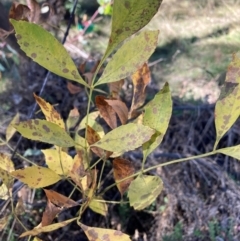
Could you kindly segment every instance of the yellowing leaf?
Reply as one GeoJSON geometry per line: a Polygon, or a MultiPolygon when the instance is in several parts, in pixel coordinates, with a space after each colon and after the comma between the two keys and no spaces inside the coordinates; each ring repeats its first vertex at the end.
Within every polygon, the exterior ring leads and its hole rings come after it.
{"type": "Polygon", "coordinates": [[[45,100],[38,96],[34,94],[35,99],[38,104],[40,107],[47,121],[51,122],[59,126],[63,129],[65,129],[65,125],[63,121],[63,120],[60,115],[54,108],[51,104],[45,101],[45,100]]]}
{"type": "Polygon", "coordinates": [[[89,206],[89,208],[95,212],[104,216],[108,215],[107,214],[107,209],[108,211],[107,205],[101,197],[95,197],[90,201],[89,206]]]}
{"type": "Polygon", "coordinates": [[[59,178],[61,177],[51,170],[47,168],[38,166],[31,166],[33,167],[28,167],[24,169],[20,169],[12,172],[10,174],[14,177],[18,179],[29,186],[30,187],[35,188],[39,188],[48,186],[57,182],[62,178],[59,178]]]}
{"type": "Polygon", "coordinates": [[[121,158],[117,158],[113,160],[113,173],[115,181],[116,183],[117,181],[117,187],[122,196],[125,192],[126,192],[133,179],[134,178],[130,178],[125,180],[118,183],[118,181],[127,177],[133,174],[134,174],[135,170],[133,164],[128,160],[121,158]]]}
{"type": "Polygon", "coordinates": [[[89,147],[88,149],[89,146],[87,142],[84,138],[77,134],[75,136],[75,147],[79,156],[81,157],[83,165],[85,169],[88,168],[89,159],[91,158],[91,155],[89,147]],[[85,144],[87,145],[85,149],[85,144]]]}
{"type": "Polygon", "coordinates": [[[146,87],[149,83],[151,79],[150,71],[147,63],[144,63],[142,67],[140,68],[131,76],[134,88],[133,96],[130,113],[129,112],[129,117],[130,119],[135,117],[135,110],[143,105],[145,101],[146,95],[145,91],[146,87]]]}
{"type": "Polygon", "coordinates": [[[44,233],[53,231],[63,227],[76,220],[76,218],[72,218],[74,219],[70,219],[62,222],[59,222],[55,224],[53,224],[46,226],[43,227],[40,225],[29,231],[27,231],[21,234],[20,237],[20,238],[25,237],[31,235],[31,236],[35,236],[41,233],[44,233]]]}
{"type": "Polygon", "coordinates": [[[7,224],[9,219],[9,215],[6,215],[2,217],[1,215],[0,222],[0,232],[4,229],[7,224]]]}
{"type": "Polygon", "coordinates": [[[71,199],[59,193],[52,190],[50,190],[44,189],[44,191],[49,201],[50,201],[54,204],[62,208],[68,208],[79,205],[78,203],[71,199]]]}
{"type": "Polygon", "coordinates": [[[217,138],[214,147],[215,150],[220,140],[224,135],[231,127],[240,115],[240,84],[240,62],[239,53],[233,55],[233,59],[228,68],[225,84],[221,92],[219,99],[216,104],[215,109],[215,122],[217,138]]]}
{"type": "Polygon", "coordinates": [[[162,0],[130,0],[132,1],[126,0],[115,0],[113,6],[113,10],[112,27],[111,34],[106,52],[103,60],[123,41],[144,27],[153,17],[158,10],[161,4],[162,0]]]}
{"type": "Polygon", "coordinates": [[[80,227],[81,227],[88,238],[89,240],[94,241],[105,241],[103,240],[110,241],[131,241],[130,237],[120,231],[108,229],[99,228],[91,227],[85,225],[81,223],[78,223],[80,227]]]}
{"type": "Polygon", "coordinates": [[[3,153],[0,153],[0,168],[1,168],[6,171],[9,172],[16,170],[14,169],[14,165],[11,159],[9,158],[11,157],[3,153]]]}
{"type": "Polygon", "coordinates": [[[114,82],[129,76],[137,70],[147,61],[154,51],[157,45],[159,31],[143,31],[129,40],[125,43],[120,48],[114,55],[107,65],[102,75],[95,85],[96,86],[100,84],[114,82]]]}
{"type": "Polygon", "coordinates": [[[157,197],[161,192],[163,188],[163,184],[161,179],[157,176],[154,176],[140,175],[131,183],[129,188],[128,195],[130,203],[130,205],[134,207],[135,210],[141,210],[149,206],[157,197]]]}
{"type": "Polygon", "coordinates": [[[11,121],[6,130],[6,141],[8,142],[12,137],[12,136],[15,134],[16,130],[15,127],[14,129],[12,125],[19,122],[20,118],[20,116],[18,112],[11,121]]]}
{"type": "Polygon", "coordinates": [[[0,199],[5,200],[7,200],[9,197],[9,191],[6,185],[3,183],[0,187],[0,199]]]}
{"type": "Polygon", "coordinates": [[[219,153],[226,154],[224,155],[230,156],[236,159],[240,160],[240,145],[236,145],[238,146],[234,146],[221,149],[219,149],[215,152],[219,153]]]}
{"type": "Polygon", "coordinates": [[[168,127],[170,119],[172,112],[172,103],[171,94],[168,83],[166,83],[163,88],[163,89],[158,92],[155,96],[153,100],[148,103],[145,108],[144,107],[145,111],[143,118],[143,125],[149,126],[150,127],[156,131],[156,132],[149,141],[143,144],[143,149],[144,161],[145,161],[148,155],[161,143],[164,136],[168,127]]]}
{"type": "Polygon", "coordinates": [[[0,167],[0,180],[5,184],[8,189],[11,187],[12,187],[14,181],[13,177],[9,174],[9,172],[5,170],[0,167]]]}
{"type": "Polygon", "coordinates": [[[154,133],[155,131],[152,129],[146,126],[140,124],[128,123],[130,124],[123,125],[111,131],[104,136],[101,140],[91,146],[96,146],[108,151],[121,153],[136,149],[144,143],[148,141],[154,133]]]}
{"type": "Polygon", "coordinates": [[[58,40],[40,26],[35,24],[24,21],[16,21],[12,19],[10,20],[13,25],[16,32],[16,36],[18,43],[23,51],[31,58],[36,62],[45,68],[54,73],[65,78],[75,81],[86,86],[89,86],[80,76],[76,67],[66,50],[58,40]]]}
{"type": "Polygon", "coordinates": [[[50,149],[42,150],[43,154],[44,153],[46,163],[51,170],[60,175],[66,175],[72,169],[73,163],[74,162],[72,157],[65,152],[61,151],[62,150],[50,149]]]}
{"type": "Polygon", "coordinates": [[[69,130],[74,127],[75,127],[75,126],[77,123],[79,119],[80,115],[80,114],[77,108],[75,106],[70,112],[67,119],[66,124],[68,130],[69,130]]]}
{"type": "Polygon", "coordinates": [[[47,121],[45,120],[33,119],[35,120],[30,120],[21,122],[13,125],[15,129],[23,135],[21,136],[23,136],[29,139],[40,141],[56,145],[56,146],[65,147],[69,147],[74,146],[75,143],[72,139],[62,128],[55,124],[47,121]]]}

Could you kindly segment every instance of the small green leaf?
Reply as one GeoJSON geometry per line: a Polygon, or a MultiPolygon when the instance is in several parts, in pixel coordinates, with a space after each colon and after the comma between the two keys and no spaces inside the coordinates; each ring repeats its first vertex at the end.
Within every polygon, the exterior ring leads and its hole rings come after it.
{"type": "Polygon", "coordinates": [[[239,102],[240,96],[240,58],[238,57],[239,53],[233,55],[233,59],[228,68],[225,84],[221,92],[219,99],[216,104],[215,109],[215,122],[217,138],[214,147],[215,150],[220,140],[236,121],[240,114],[240,100],[239,102]]]}
{"type": "Polygon", "coordinates": [[[135,210],[141,210],[149,206],[157,197],[161,192],[163,188],[163,183],[159,176],[154,176],[140,175],[130,184],[128,194],[130,205],[134,207],[135,210]]]}
{"type": "Polygon", "coordinates": [[[165,134],[169,124],[170,119],[172,112],[172,103],[171,94],[168,83],[166,83],[163,88],[160,92],[156,94],[153,100],[147,104],[145,108],[145,112],[143,118],[143,124],[150,127],[156,131],[156,132],[149,141],[143,144],[143,150],[144,160],[146,160],[147,156],[160,144],[165,134]]]}
{"type": "Polygon", "coordinates": [[[108,151],[115,152],[124,152],[128,151],[133,150],[139,147],[144,143],[148,141],[154,133],[155,131],[149,127],[140,124],[130,123],[129,124],[123,125],[113,130],[108,133],[99,141],[90,146],[96,146],[108,151]]]}
{"type": "Polygon", "coordinates": [[[35,188],[39,188],[48,186],[53,184],[61,180],[61,177],[54,172],[50,169],[44,167],[36,166],[32,166],[24,169],[20,169],[12,172],[10,174],[22,182],[26,184],[30,187],[35,188]]]}
{"type": "Polygon", "coordinates": [[[74,146],[74,142],[71,137],[67,134],[67,132],[57,125],[51,122],[44,120],[34,119],[32,120],[24,121],[13,125],[16,129],[19,132],[25,137],[29,139],[40,141],[56,145],[62,147],[69,147],[74,146]]]}
{"type": "Polygon", "coordinates": [[[23,51],[31,58],[36,62],[45,68],[54,73],[67,79],[75,81],[88,87],[88,84],[81,78],[75,65],[68,53],[61,43],[48,32],[38,25],[24,21],[16,21],[12,19],[10,21],[14,27],[16,32],[16,36],[18,43],[23,51]]]}
{"type": "Polygon", "coordinates": [[[221,149],[219,149],[215,152],[220,153],[221,153],[234,158],[240,160],[240,145],[236,145],[238,146],[229,147],[221,149]]]}
{"type": "MultiPolygon", "coordinates": [[[[115,0],[113,6],[112,24],[111,35],[109,41],[108,46],[103,59],[104,59],[122,42],[137,32],[149,23],[149,22],[157,12],[161,4],[162,0],[147,0],[149,1],[143,0],[115,0]]],[[[142,49],[140,47],[138,50],[142,49]]]]}
{"type": "Polygon", "coordinates": [[[138,34],[125,43],[116,53],[106,66],[102,75],[95,85],[95,86],[100,84],[114,82],[129,76],[141,67],[149,58],[154,51],[157,45],[159,31],[143,31],[138,34]]]}

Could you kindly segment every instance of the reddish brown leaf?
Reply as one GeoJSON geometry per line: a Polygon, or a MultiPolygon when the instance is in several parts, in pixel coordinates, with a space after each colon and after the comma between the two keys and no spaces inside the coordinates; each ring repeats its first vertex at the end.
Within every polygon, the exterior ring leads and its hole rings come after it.
{"type": "Polygon", "coordinates": [[[107,123],[112,129],[115,129],[117,126],[117,119],[116,114],[114,110],[106,101],[104,96],[96,96],[95,100],[96,104],[97,107],[101,115],[107,123]]]}
{"type": "Polygon", "coordinates": [[[31,16],[29,21],[35,23],[39,23],[41,15],[41,7],[39,3],[35,0],[27,0],[27,4],[29,8],[31,11],[31,16]]]}
{"type": "Polygon", "coordinates": [[[111,97],[118,99],[119,99],[120,92],[124,83],[124,79],[121,79],[121,80],[114,82],[112,82],[108,84],[109,88],[109,90],[111,97]]]}
{"type": "Polygon", "coordinates": [[[26,5],[20,4],[13,2],[9,12],[9,18],[14,19],[18,21],[18,20],[22,20],[29,21],[31,17],[31,11],[26,5]]]}
{"type": "Polygon", "coordinates": [[[67,83],[67,87],[68,91],[72,94],[76,94],[81,92],[82,90],[82,88],[74,84],[72,84],[69,80],[67,83]]]}
{"type": "MultiPolygon", "coordinates": [[[[122,158],[117,158],[113,160],[113,173],[115,181],[118,182],[118,181],[127,177],[133,174],[134,174],[135,170],[134,167],[130,161],[122,158]]],[[[134,178],[129,178],[117,184],[118,189],[122,196],[125,193],[131,183],[133,179],[134,178]]]]}
{"type": "MultiPolygon", "coordinates": [[[[89,126],[87,126],[87,140],[90,146],[91,145],[95,143],[101,139],[99,135],[94,129],[89,126]]],[[[104,158],[104,157],[109,158],[107,157],[111,156],[112,152],[106,151],[98,147],[91,147],[91,150],[98,156],[104,158]]]]}
{"type": "Polygon", "coordinates": [[[127,123],[128,115],[128,109],[125,103],[119,100],[105,100],[113,109],[115,111],[119,118],[122,124],[126,124],[127,123]]]}
{"type": "Polygon", "coordinates": [[[50,225],[56,216],[57,214],[61,212],[61,208],[56,206],[48,200],[46,208],[44,212],[43,213],[42,220],[41,225],[42,223],[42,227],[45,226],[46,226],[50,225]]]}
{"type": "Polygon", "coordinates": [[[60,207],[68,208],[79,205],[78,203],[77,203],[73,200],[67,197],[52,190],[50,190],[44,189],[44,190],[49,201],[50,201],[54,204],[60,207]]]}
{"type": "Polygon", "coordinates": [[[100,60],[96,61],[96,62],[92,68],[91,68],[90,72],[94,74],[100,62],[100,60]]]}
{"type": "Polygon", "coordinates": [[[83,62],[83,63],[79,65],[79,70],[81,74],[84,74],[85,72],[86,65],[86,61],[83,62]]]}
{"type": "Polygon", "coordinates": [[[133,82],[134,90],[133,96],[132,103],[129,115],[129,118],[133,118],[135,114],[134,113],[136,109],[140,107],[144,104],[146,95],[145,93],[145,89],[148,84],[150,81],[151,80],[150,71],[147,63],[145,63],[138,71],[131,76],[133,82]]]}

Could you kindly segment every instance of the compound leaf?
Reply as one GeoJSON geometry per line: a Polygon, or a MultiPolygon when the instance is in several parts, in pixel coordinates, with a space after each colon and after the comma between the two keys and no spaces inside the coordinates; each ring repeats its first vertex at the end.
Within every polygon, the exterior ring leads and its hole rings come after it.
{"type": "Polygon", "coordinates": [[[147,126],[141,125],[142,124],[128,123],[130,124],[123,125],[111,131],[104,136],[101,140],[91,146],[96,146],[108,151],[121,153],[136,149],[136,148],[140,147],[143,143],[147,142],[155,132],[154,130],[147,126]]]}
{"type": "Polygon", "coordinates": [[[70,57],[68,53],[61,43],[48,32],[38,25],[24,21],[16,21],[11,18],[11,22],[16,32],[16,36],[18,43],[23,51],[31,58],[40,65],[52,72],[58,75],[67,79],[75,81],[88,87],[88,85],[82,78],[79,74],[77,69],[73,61],[70,57]]]}
{"type": "Polygon", "coordinates": [[[26,184],[30,187],[35,188],[39,188],[48,186],[57,182],[61,179],[61,177],[51,170],[47,168],[38,166],[32,166],[24,169],[20,169],[12,172],[10,174],[22,182],[26,184]]]}
{"type": "Polygon", "coordinates": [[[65,147],[69,147],[74,146],[74,142],[71,137],[67,134],[67,132],[57,125],[51,122],[44,120],[37,119],[33,119],[33,120],[24,121],[13,125],[15,129],[23,135],[21,136],[23,136],[29,139],[40,141],[56,145],[56,146],[65,147]]]}
{"type": "Polygon", "coordinates": [[[154,51],[157,45],[159,30],[155,31],[145,31],[141,32],[129,40],[116,52],[112,58],[108,63],[100,79],[96,82],[95,86],[100,84],[114,82],[129,76],[137,70],[147,61],[154,51]]]}
{"type": "Polygon", "coordinates": [[[136,210],[141,210],[149,206],[157,197],[161,192],[163,188],[163,183],[159,176],[154,176],[140,175],[130,184],[128,194],[130,205],[136,210]]]}

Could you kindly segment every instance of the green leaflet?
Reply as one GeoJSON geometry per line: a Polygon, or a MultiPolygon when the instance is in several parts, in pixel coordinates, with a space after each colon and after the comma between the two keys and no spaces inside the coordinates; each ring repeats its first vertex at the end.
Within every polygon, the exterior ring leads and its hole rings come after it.
{"type": "Polygon", "coordinates": [[[154,133],[155,131],[149,127],[140,124],[130,123],[129,124],[123,125],[111,131],[104,136],[101,140],[91,146],[96,146],[108,151],[122,153],[120,152],[125,152],[136,149],[149,140],[154,133]]]}
{"type": "Polygon", "coordinates": [[[75,65],[68,53],[61,43],[48,32],[38,25],[24,21],[16,21],[12,19],[10,20],[13,25],[16,32],[16,36],[18,43],[23,51],[31,58],[40,65],[52,72],[67,79],[75,81],[88,87],[88,84],[81,78],[75,65]]]}
{"type": "Polygon", "coordinates": [[[233,59],[228,68],[225,84],[221,91],[220,97],[216,104],[215,109],[215,121],[216,133],[217,137],[214,147],[215,150],[220,140],[224,135],[231,127],[240,115],[240,85],[239,87],[240,79],[240,58],[238,57],[239,53],[233,55],[233,59]]]}
{"type": "Polygon", "coordinates": [[[131,183],[129,187],[128,195],[131,207],[132,205],[135,210],[141,210],[145,208],[151,204],[157,197],[161,192],[163,188],[163,183],[159,176],[154,176],[140,175],[133,181],[131,183]]]}
{"type": "Polygon", "coordinates": [[[115,0],[113,6],[112,25],[111,34],[106,52],[101,62],[103,62],[110,53],[122,42],[137,32],[149,23],[149,22],[157,12],[163,0],[130,0],[132,1],[126,0],[115,0]]]}
{"type": "Polygon", "coordinates": [[[219,149],[215,152],[220,153],[221,153],[232,157],[236,159],[240,160],[240,145],[236,145],[238,146],[226,147],[228,148],[219,149]]]}
{"type": "Polygon", "coordinates": [[[70,147],[75,145],[74,141],[73,140],[67,133],[67,132],[57,125],[51,122],[44,120],[37,119],[33,119],[33,120],[24,121],[13,125],[13,126],[17,131],[21,133],[21,135],[29,139],[34,140],[40,141],[48,143],[53,144],[60,147],[70,147]]]}
{"type": "Polygon", "coordinates": [[[163,89],[158,92],[155,96],[153,100],[148,103],[145,108],[144,107],[145,111],[143,118],[143,124],[150,127],[156,131],[156,132],[149,141],[143,144],[143,153],[144,157],[143,160],[145,161],[147,157],[161,142],[165,134],[169,124],[170,119],[172,112],[172,103],[171,94],[168,83],[166,83],[163,88],[163,89]]]}
{"type": "Polygon", "coordinates": [[[107,65],[102,75],[95,85],[96,86],[100,84],[114,82],[129,76],[137,70],[147,61],[154,51],[157,45],[159,30],[155,31],[144,31],[135,36],[129,40],[122,46],[120,48],[112,58],[107,65]]]}

